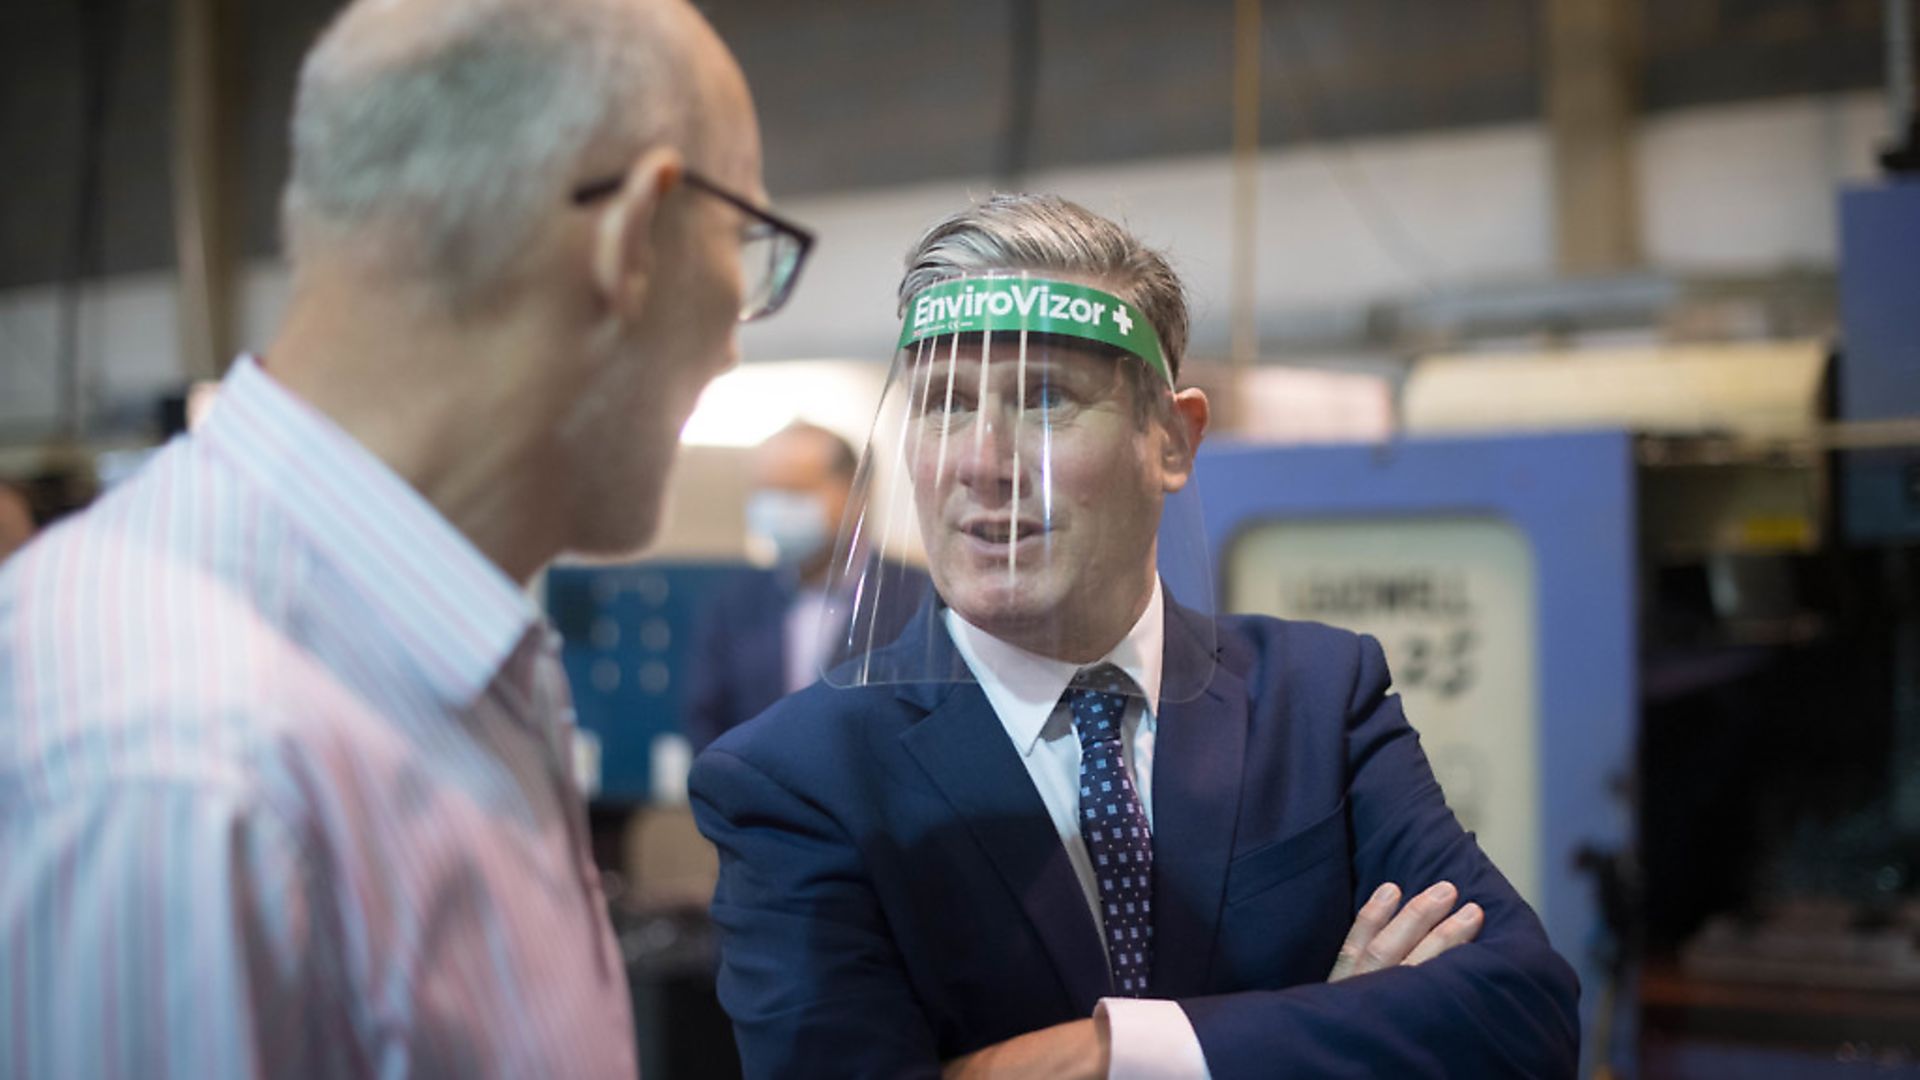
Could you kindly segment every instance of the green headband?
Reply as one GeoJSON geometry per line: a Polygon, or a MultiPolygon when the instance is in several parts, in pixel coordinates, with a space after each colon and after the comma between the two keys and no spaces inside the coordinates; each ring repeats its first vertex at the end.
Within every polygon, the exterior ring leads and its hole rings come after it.
{"type": "Polygon", "coordinates": [[[1075,337],[1117,348],[1142,360],[1171,386],[1173,381],[1154,328],[1137,308],[1118,297],[1092,287],[1049,279],[1010,276],[961,279],[934,284],[916,294],[909,303],[899,343],[901,348],[938,335],[994,331],[1025,331],[1075,337]]]}

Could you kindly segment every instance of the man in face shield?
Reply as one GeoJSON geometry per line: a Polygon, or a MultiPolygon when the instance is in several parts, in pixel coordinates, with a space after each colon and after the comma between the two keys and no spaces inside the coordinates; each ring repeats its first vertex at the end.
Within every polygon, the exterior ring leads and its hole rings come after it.
{"type": "Polygon", "coordinates": [[[1208,558],[1190,482],[1209,407],[1200,390],[1176,388],[1188,321],[1180,284],[1163,259],[1114,224],[1053,196],[999,196],[936,225],[908,255],[900,350],[843,532],[850,536],[918,536],[935,590],[898,635],[881,634],[871,610],[906,584],[843,541],[829,591],[848,607],[841,663],[818,684],[721,739],[697,761],[690,783],[696,817],[722,854],[713,914],[723,936],[720,988],[750,1074],[1060,1076],[1572,1075],[1577,1054],[1576,981],[1530,910],[1454,819],[1398,703],[1376,641],[1323,626],[1207,612],[1207,588],[1176,597],[1168,583],[1208,558]]]}

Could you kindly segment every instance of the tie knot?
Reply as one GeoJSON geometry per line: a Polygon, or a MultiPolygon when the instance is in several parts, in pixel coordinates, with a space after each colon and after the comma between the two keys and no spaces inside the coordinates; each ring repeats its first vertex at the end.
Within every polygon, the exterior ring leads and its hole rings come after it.
{"type": "Polygon", "coordinates": [[[1102,694],[1127,696],[1137,693],[1137,687],[1133,679],[1123,670],[1111,663],[1102,663],[1078,670],[1069,683],[1070,689],[1091,691],[1102,694]]]}
{"type": "Polygon", "coordinates": [[[1129,676],[1109,663],[1082,670],[1075,676],[1064,696],[1072,714],[1076,731],[1084,748],[1105,744],[1118,744],[1121,740],[1121,723],[1126,707],[1126,695],[1132,692],[1133,683],[1129,676]]]}

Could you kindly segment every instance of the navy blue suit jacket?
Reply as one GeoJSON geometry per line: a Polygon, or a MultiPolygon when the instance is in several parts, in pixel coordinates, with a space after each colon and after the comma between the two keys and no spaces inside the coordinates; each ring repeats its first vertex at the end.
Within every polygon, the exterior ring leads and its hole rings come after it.
{"type": "MultiPolygon", "coordinates": [[[[1577,1062],[1576,976],[1549,945],[1539,921],[1450,813],[1372,639],[1324,626],[1257,617],[1217,619],[1217,669],[1207,691],[1193,701],[1162,703],[1154,762],[1154,962],[1149,996],[1176,1000],[1190,1016],[1213,1077],[1571,1077],[1577,1062]],[[1487,912],[1478,940],[1423,964],[1324,983],[1356,910],[1381,882],[1395,881],[1410,894],[1446,878],[1487,912]]],[[[722,738],[696,760],[690,783],[697,823],[722,853],[713,915],[723,937],[719,986],[749,1076],[937,1076],[940,1061],[1052,1024],[1087,1017],[1111,987],[1100,938],[1058,835],[1016,751],[975,683],[834,689],[817,684],[722,738]]],[[[1205,661],[1197,615],[1168,604],[1167,669],[1205,661]]],[[[937,621],[915,620],[896,647],[952,653],[937,621]]]]}
{"type": "Polygon", "coordinates": [[[703,748],[726,731],[765,710],[785,694],[785,616],[794,596],[794,588],[773,572],[757,571],[743,574],[739,581],[716,593],[697,627],[687,682],[685,732],[696,751],[703,748]]]}

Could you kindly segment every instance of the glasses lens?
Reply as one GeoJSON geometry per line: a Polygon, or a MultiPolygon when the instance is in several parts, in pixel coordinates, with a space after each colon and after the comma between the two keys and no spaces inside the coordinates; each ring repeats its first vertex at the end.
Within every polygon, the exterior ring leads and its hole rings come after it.
{"type": "Polygon", "coordinates": [[[771,226],[755,226],[744,236],[741,254],[743,288],[742,321],[769,315],[782,304],[791,288],[800,253],[800,245],[795,238],[771,226]]]}
{"type": "Polygon", "coordinates": [[[740,317],[744,321],[764,314],[772,292],[778,235],[769,225],[755,225],[746,230],[742,240],[741,259],[743,293],[740,317]]]}

